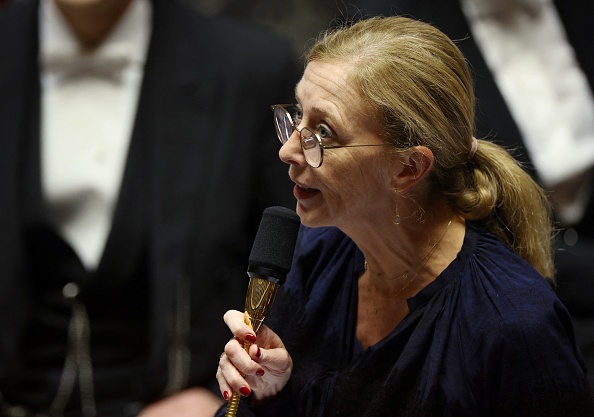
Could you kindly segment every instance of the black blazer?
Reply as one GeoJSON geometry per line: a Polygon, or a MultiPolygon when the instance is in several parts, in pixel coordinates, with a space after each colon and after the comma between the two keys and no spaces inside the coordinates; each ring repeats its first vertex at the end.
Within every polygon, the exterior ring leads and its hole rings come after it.
{"type": "MultiPolygon", "coordinates": [[[[187,337],[192,351],[189,385],[205,385],[213,382],[219,355],[229,337],[221,317],[228,308],[243,309],[247,276],[247,259],[263,208],[272,205],[295,206],[286,166],[278,158],[279,144],[274,132],[270,104],[291,102],[298,69],[288,42],[236,22],[202,17],[177,0],[153,0],[153,30],[133,133],[130,153],[111,233],[99,269],[106,273],[125,266],[127,258],[142,250],[147,253],[145,268],[150,297],[149,333],[147,337],[150,353],[148,391],[153,398],[163,390],[168,370],[167,352],[180,336],[174,330],[176,314],[185,309],[191,312],[191,328],[187,337]],[[189,295],[186,306],[176,305],[180,295],[189,295]],[[126,208],[132,205],[136,208],[131,214],[126,208]]],[[[0,378],[9,378],[12,362],[17,361],[22,335],[33,307],[30,283],[25,280],[26,259],[22,226],[31,207],[45,210],[40,190],[38,145],[40,121],[37,15],[38,0],[11,3],[0,14],[0,242],[0,378]],[[34,169],[22,172],[23,157],[35,160],[34,169]],[[36,193],[25,198],[22,194],[26,184],[35,184],[36,193]]]]}

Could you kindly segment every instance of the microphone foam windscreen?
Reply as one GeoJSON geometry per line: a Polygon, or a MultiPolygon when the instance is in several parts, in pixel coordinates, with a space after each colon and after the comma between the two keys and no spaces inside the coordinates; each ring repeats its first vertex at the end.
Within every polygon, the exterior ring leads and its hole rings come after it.
{"type": "Polygon", "coordinates": [[[287,274],[290,270],[298,232],[300,224],[300,220],[298,216],[294,211],[284,207],[277,206],[266,208],[263,213],[259,227],[252,248],[249,258],[249,265],[266,268],[276,272],[283,276],[287,274]]]}

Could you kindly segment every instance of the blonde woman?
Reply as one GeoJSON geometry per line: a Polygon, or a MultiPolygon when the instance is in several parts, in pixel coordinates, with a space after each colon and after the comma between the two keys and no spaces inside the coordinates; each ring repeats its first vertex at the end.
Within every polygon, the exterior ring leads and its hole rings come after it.
{"type": "Polygon", "coordinates": [[[249,398],[240,405],[239,415],[273,416],[592,416],[585,366],[576,347],[569,314],[554,293],[550,210],[543,192],[501,146],[474,138],[474,93],[468,66],[455,44],[434,27],[407,18],[371,18],[324,34],[308,53],[304,75],[296,88],[296,106],[273,105],[276,129],[282,144],[279,157],[288,164],[302,225],[291,273],[275,305],[270,322],[256,336],[244,322],[242,312],[229,311],[224,318],[234,337],[225,347],[217,374],[222,396],[228,399],[234,390],[249,398]],[[242,347],[242,341],[254,342],[247,353],[242,347]]]}

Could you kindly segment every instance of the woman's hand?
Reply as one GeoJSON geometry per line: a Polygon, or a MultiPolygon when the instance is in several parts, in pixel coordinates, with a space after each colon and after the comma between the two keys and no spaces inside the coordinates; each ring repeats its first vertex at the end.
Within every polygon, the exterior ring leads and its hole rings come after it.
{"type": "Polygon", "coordinates": [[[263,401],[277,394],[286,384],[291,374],[293,365],[292,359],[278,335],[264,325],[260,329],[256,338],[254,331],[244,322],[244,313],[230,309],[224,316],[224,320],[235,337],[228,342],[220,359],[216,375],[222,395],[225,399],[229,399],[235,390],[244,396],[253,395],[253,399],[257,401],[263,401]],[[244,341],[252,343],[247,353],[244,349],[243,345],[244,341]]]}

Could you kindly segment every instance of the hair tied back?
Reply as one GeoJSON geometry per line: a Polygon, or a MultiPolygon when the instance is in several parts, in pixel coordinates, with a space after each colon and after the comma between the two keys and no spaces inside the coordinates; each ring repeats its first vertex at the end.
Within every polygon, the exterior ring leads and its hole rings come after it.
{"type": "Polygon", "coordinates": [[[469,159],[472,159],[477,151],[478,143],[477,139],[476,139],[473,135],[472,140],[471,148],[468,155],[469,159]]]}

